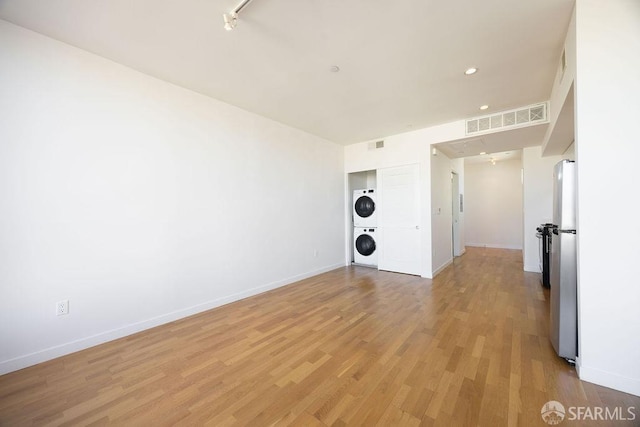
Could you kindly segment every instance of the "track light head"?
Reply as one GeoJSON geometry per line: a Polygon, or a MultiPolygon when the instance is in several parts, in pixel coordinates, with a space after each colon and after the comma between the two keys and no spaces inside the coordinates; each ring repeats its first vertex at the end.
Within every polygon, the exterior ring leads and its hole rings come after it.
{"type": "Polygon", "coordinates": [[[234,13],[229,14],[225,13],[224,15],[223,13],[224,26],[225,30],[230,31],[234,29],[237,23],[237,15],[238,14],[234,13]]]}

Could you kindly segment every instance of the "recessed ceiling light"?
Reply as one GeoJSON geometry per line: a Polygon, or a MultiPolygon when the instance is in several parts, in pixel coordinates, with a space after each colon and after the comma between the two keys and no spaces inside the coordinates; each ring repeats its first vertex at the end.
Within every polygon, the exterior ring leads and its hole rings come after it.
{"type": "Polygon", "coordinates": [[[479,107],[481,111],[482,110],[485,110],[489,108],[489,106],[487,105],[483,105],[479,107]]]}
{"type": "Polygon", "coordinates": [[[469,68],[463,73],[466,75],[471,75],[475,74],[478,70],[477,68],[473,67],[469,68]]]}
{"type": "Polygon", "coordinates": [[[483,152],[478,153],[481,155],[486,155],[487,153],[483,151],[483,152]]]}
{"type": "Polygon", "coordinates": [[[337,65],[333,65],[330,67],[330,71],[336,73],[340,71],[340,69],[337,65]]]}

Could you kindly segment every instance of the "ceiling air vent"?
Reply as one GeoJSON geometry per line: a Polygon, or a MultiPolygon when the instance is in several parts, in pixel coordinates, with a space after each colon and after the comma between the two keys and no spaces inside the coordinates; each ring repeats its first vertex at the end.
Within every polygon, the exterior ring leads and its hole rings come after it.
{"type": "Polygon", "coordinates": [[[377,149],[384,148],[384,140],[379,140],[381,141],[369,142],[368,144],[368,148],[369,150],[373,150],[377,149]]]}
{"type": "Polygon", "coordinates": [[[492,132],[509,129],[510,128],[530,126],[548,122],[548,103],[535,104],[525,107],[493,114],[491,115],[478,117],[466,120],[466,135],[492,132]]]}

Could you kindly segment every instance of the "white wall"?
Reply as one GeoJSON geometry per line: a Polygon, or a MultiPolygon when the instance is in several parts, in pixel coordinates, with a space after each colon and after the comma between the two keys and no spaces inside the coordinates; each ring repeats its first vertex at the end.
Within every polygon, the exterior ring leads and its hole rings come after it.
{"type": "Polygon", "coordinates": [[[542,151],[544,155],[559,155],[564,152],[573,139],[573,134],[572,129],[567,129],[574,125],[573,120],[573,105],[566,105],[565,102],[569,103],[573,103],[573,96],[572,89],[576,74],[576,46],[575,31],[576,25],[574,13],[568,25],[564,46],[566,67],[562,70],[562,63],[559,58],[558,66],[551,93],[549,105],[549,114],[550,122],[544,137],[542,145],[542,151]],[[566,114],[570,114],[572,117],[567,117],[566,114]]]}
{"type": "Polygon", "coordinates": [[[452,237],[452,186],[451,182],[452,162],[445,154],[438,150],[435,155],[431,155],[431,205],[432,261],[434,275],[439,272],[451,263],[453,258],[452,237]]]}
{"type": "Polygon", "coordinates": [[[523,150],[523,191],[524,233],[523,254],[524,270],[541,273],[540,239],[536,237],[536,228],[542,224],[552,222],[553,210],[553,174],[554,166],[564,158],[574,159],[571,152],[564,155],[541,157],[541,147],[530,147],[523,150]]]}
{"type": "MultiPolygon", "coordinates": [[[[366,142],[345,146],[345,172],[347,173],[381,169],[418,163],[420,168],[421,206],[421,220],[420,224],[421,236],[421,268],[423,277],[432,278],[434,272],[432,268],[431,203],[431,162],[430,158],[431,144],[445,141],[458,139],[464,137],[464,121],[459,121],[392,136],[384,138],[384,148],[375,149],[375,142],[366,142]]],[[[346,219],[351,213],[346,212],[346,219]]]]}
{"type": "Polygon", "coordinates": [[[637,160],[640,153],[638,122],[640,114],[640,82],[637,71],[640,66],[640,3],[636,0],[616,0],[604,2],[596,0],[576,0],[576,20],[577,66],[575,86],[576,96],[576,155],[578,179],[578,220],[577,229],[578,251],[579,335],[579,372],[582,379],[640,396],[640,289],[638,271],[640,228],[633,205],[638,193],[638,171],[637,160]]]}
{"type": "Polygon", "coordinates": [[[142,74],[83,51],[0,21],[0,210],[0,293],[4,309],[0,313],[0,374],[172,320],[344,265],[344,152],[341,146],[142,74]],[[70,315],[55,316],[55,302],[65,299],[70,300],[70,315]]]}
{"type": "Polygon", "coordinates": [[[522,201],[523,195],[521,176],[522,160],[518,159],[499,161],[494,165],[488,162],[484,163],[466,163],[465,168],[465,237],[467,246],[473,246],[514,249],[522,249],[523,209],[522,201]]]}

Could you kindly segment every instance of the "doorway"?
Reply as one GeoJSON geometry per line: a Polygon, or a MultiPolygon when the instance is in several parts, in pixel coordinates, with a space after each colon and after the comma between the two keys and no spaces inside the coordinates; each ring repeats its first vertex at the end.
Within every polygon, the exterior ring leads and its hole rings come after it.
{"type": "Polygon", "coordinates": [[[463,211],[463,197],[460,191],[459,175],[453,171],[451,174],[451,182],[452,220],[452,257],[460,256],[462,252],[461,251],[460,224],[460,215],[463,211]]]}

